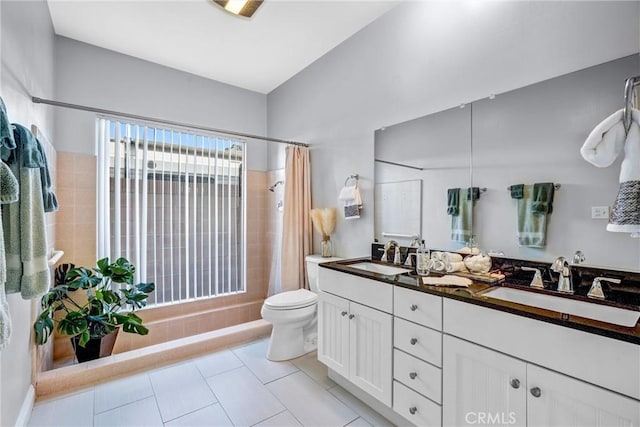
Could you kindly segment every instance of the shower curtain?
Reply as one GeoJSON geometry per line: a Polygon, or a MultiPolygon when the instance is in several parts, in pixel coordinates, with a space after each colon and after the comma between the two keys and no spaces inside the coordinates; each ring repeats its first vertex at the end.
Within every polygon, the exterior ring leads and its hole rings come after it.
{"type": "Polygon", "coordinates": [[[285,177],[284,206],[281,265],[282,290],[287,291],[308,287],[305,271],[305,257],[312,251],[312,228],[310,216],[311,202],[310,169],[309,151],[307,147],[289,146],[286,150],[285,177]]]}

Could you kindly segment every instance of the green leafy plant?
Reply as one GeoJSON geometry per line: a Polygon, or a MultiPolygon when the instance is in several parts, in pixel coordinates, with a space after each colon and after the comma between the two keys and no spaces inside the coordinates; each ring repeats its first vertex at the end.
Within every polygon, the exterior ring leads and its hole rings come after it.
{"type": "Polygon", "coordinates": [[[132,312],[146,305],[148,296],[155,288],[154,283],[145,283],[133,284],[135,268],[126,258],[120,258],[110,264],[108,257],[97,261],[97,268],[92,269],[72,266],[61,281],[41,298],[42,311],[34,324],[34,328],[37,344],[45,344],[52,334],[56,322],[58,332],[72,337],[79,336],[78,344],[83,347],[93,338],[100,338],[116,330],[120,324],[124,332],[146,335],[149,331],[143,324],[142,319],[132,312]]]}

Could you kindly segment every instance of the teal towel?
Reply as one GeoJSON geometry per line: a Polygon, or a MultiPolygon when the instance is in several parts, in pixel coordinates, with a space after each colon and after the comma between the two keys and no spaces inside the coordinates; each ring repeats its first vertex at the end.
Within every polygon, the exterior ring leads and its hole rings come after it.
{"type": "Polygon", "coordinates": [[[470,187],[472,188],[468,188],[467,196],[466,196],[468,200],[472,200],[475,201],[479,199],[480,195],[480,191],[479,187],[470,187]]]}
{"type": "Polygon", "coordinates": [[[47,160],[42,143],[36,139],[37,148],[43,160],[44,166],[40,168],[41,187],[42,189],[44,212],[46,213],[58,211],[58,201],[52,187],[52,183],[47,160]]]}
{"type": "Polygon", "coordinates": [[[460,188],[452,188],[447,190],[447,215],[458,215],[459,209],[459,196],[460,188]]]}
{"type": "Polygon", "coordinates": [[[11,127],[4,102],[0,96],[0,149],[1,147],[4,153],[5,149],[7,152],[16,148],[16,144],[14,140],[13,131],[11,127]]]}
{"type": "Polygon", "coordinates": [[[11,166],[20,159],[24,168],[37,168],[44,167],[45,163],[43,157],[37,147],[37,140],[31,132],[30,130],[21,125],[13,123],[13,133],[16,146],[15,150],[8,151],[3,148],[2,153],[2,159],[11,166]]]}
{"type": "Polygon", "coordinates": [[[509,187],[511,198],[516,199],[522,199],[523,197],[523,192],[524,184],[516,184],[518,185],[513,185],[509,187]]]}
{"type": "Polygon", "coordinates": [[[552,206],[554,195],[554,183],[537,183],[533,185],[532,196],[533,202],[532,209],[533,213],[538,215],[545,214],[551,214],[553,210],[553,206],[552,206]]]}
{"type": "Polygon", "coordinates": [[[541,248],[546,246],[547,214],[534,214],[533,207],[533,186],[529,185],[523,185],[523,198],[516,199],[517,229],[518,242],[520,246],[541,248]]]}
{"type": "Polygon", "coordinates": [[[472,236],[473,214],[473,202],[468,195],[471,189],[459,189],[459,211],[457,215],[452,215],[451,226],[451,240],[464,243],[468,242],[472,236]]]}

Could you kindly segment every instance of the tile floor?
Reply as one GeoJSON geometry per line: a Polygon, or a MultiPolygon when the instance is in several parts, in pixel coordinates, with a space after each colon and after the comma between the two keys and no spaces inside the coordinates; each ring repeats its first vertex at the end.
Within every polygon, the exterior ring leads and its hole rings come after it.
{"type": "Polygon", "coordinates": [[[314,352],[288,362],[271,362],[266,359],[267,338],[241,346],[223,350],[182,363],[121,379],[53,399],[37,402],[28,426],[136,426],[271,426],[275,427],[302,426],[392,426],[388,421],[328,378],[326,367],[318,362],[314,352]]]}

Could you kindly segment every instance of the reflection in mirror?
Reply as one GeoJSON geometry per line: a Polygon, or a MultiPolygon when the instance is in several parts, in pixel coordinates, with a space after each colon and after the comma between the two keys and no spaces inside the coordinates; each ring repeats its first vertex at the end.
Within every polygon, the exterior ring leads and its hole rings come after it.
{"type": "Polygon", "coordinates": [[[409,180],[407,181],[376,183],[374,194],[375,200],[374,215],[376,238],[380,241],[391,239],[398,241],[409,239],[411,244],[421,236],[422,206],[422,180],[409,180]],[[399,216],[397,212],[404,212],[399,216]]]}
{"type": "MultiPolygon", "coordinates": [[[[470,186],[470,146],[471,117],[469,108],[454,108],[375,131],[375,180],[377,189],[391,183],[422,181],[422,205],[420,234],[427,246],[451,250],[461,248],[463,244],[451,240],[451,217],[447,212],[448,201],[446,192],[450,188],[466,188],[470,186]]],[[[376,198],[375,237],[380,241],[387,241],[391,237],[383,237],[382,232],[395,232],[381,228],[383,223],[402,223],[407,217],[414,216],[400,207],[376,198]],[[378,213],[385,215],[385,218],[379,218],[378,213]]],[[[409,242],[400,238],[393,238],[402,243],[409,242]]]]}
{"type": "MultiPolygon", "coordinates": [[[[607,168],[596,168],[581,157],[580,148],[593,128],[605,118],[623,107],[624,81],[640,71],[640,56],[636,54],[501,94],[494,98],[472,102],[473,115],[470,107],[450,109],[375,131],[375,179],[377,184],[422,179],[422,235],[428,247],[455,250],[462,245],[451,240],[451,220],[447,213],[447,188],[465,188],[471,185],[487,189],[475,207],[473,233],[481,249],[503,251],[507,257],[549,262],[560,256],[571,257],[578,249],[585,254],[588,265],[640,272],[640,239],[633,239],[626,233],[606,232],[607,219],[592,218],[592,208],[608,208],[614,201],[619,188],[619,175],[623,155],[607,168]],[[518,245],[515,202],[506,188],[512,185],[541,183],[546,182],[561,184],[561,189],[555,194],[546,232],[546,245],[542,248],[522,247],[518,245]]],[[[385,211],[400,218],[405,214],[392,206],[385,206],[385,211]]],[[[385,241],[382,237],[376,218],[376,238],[385,241]]]]}

